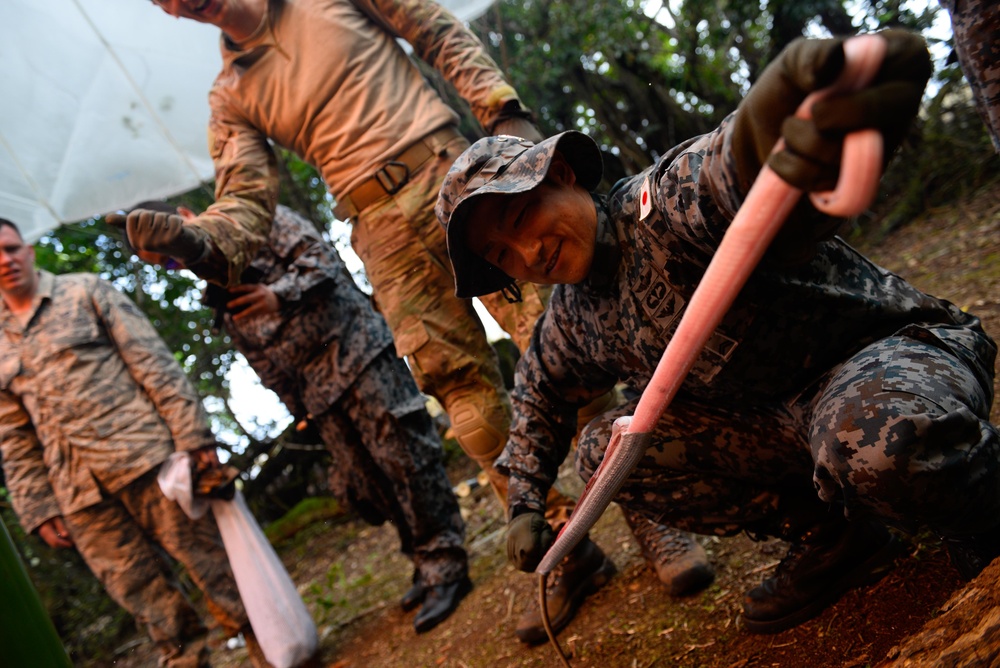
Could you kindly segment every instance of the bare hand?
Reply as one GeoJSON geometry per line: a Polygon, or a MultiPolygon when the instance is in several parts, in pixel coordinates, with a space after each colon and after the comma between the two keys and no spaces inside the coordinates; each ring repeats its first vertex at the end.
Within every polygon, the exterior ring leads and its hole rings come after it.
{"type": "Polygon", "coordinates": [[[280,302],[276,294],[267,286],[260,284],[245,284],[230,288],[229,293],[241,295],[227,302],[227,307],[233,314],[233,319],[237,322],[260,315],[264,315],[278,312],[280,308],[280,302]]]}
{"type": "Polygon", "coordinates": [[[48,520],[41,525],[38,530],[39,535],[51,548],[66,548],[73,547],[74,543],[67,528],[66,527],[61,516],[57,516],[48,520]]]}

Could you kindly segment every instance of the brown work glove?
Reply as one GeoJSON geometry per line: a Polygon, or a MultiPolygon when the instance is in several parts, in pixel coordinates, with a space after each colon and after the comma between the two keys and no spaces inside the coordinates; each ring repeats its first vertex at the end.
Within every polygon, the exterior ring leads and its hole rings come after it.
{"type": "Polygon", "coordinates": [[[111,225],[124,227],[129,244],[135,249],[170,256],[189,267],[205,259],[208,255],[211,249],[207,233],[195,226],[185,225],[182,216],[143,209],[136,209],[126,215],[108,214],[105,219],[111,225]]]}
{"type": "Polygon", "coordinates": [[[191,462],[192,491],[195,496],[215,499],[232,500],[236,492],[235,482],[240,473],[239,469],[230,465],[220,463],[213,447],[192,451],[191,462]]]}
{"type": "Polygon", "coordinates": [[[507,551],[508,561],[519,570],[526,572],[533,572],[555,539],[555,533],[542,514],[535,512],[526,512],[514,517],[507,525],[507,551]]]}
{"type": "Polygon", "coordinates": [[[733,136],[733,148],[741,187],[748,189],[765,161],[787,182],[805,191],[831,190],[837,182],[844,135],[850,131],[873,127],[883,134],[886,162],[902,141],[917,113],[924,88],[931,73],[931,63],[925,40],[920,35],[902,30],[887,30],[879,33],[887,42],[888,49],[881,68],[872,83],[862,91],[827,98],[814,105],[810,121],[794,118],[795,111],[807,95],[832,83],[840,73],[844,65],[843,39],[796,39],[763,72],[737,111],[733,136]],[[770,152],[780,136],[785,138],[787,148],[771,157],[770,152]]]}
{"type": "Polygon", "coordinates": [[[523,109],[517,100],[511,100],[506,103],[490,129],[491,135],[509,135],[524,138],[536,144],[542,142],[544,138],[531,119],[531,113],[527,110],[523,109]]]}

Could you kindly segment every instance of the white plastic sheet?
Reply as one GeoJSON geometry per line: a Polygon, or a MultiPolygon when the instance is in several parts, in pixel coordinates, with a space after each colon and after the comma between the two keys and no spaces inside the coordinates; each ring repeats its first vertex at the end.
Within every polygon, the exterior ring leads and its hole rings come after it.
{"type": "Polygon", "coordinates": [[[309,658],[317,651],[318,639],[315,624],[283,565],[247,507],[241,492],[237,491],[233,501],[212,500],[211,504],[251,626],[265,656],[273,668],[292,668],[309,658]]]}
{"type": "Polygon", "coordinates": [[[275,668],[292,668],[309,658],[316,652],[318,641],[316,627],[295,586],[276,553],[247,507],[239,490],[232,501],[196,499],[192,493],[189,455],[185,452],[175,452],[164,462],[158,475],[158,481],[165,496],[177,502],[191,519],[201,519],[210,504],[229,559],[237,586],[255,636],[268,662],[275,668]]]}
{"type": "MultiPolygon", "coordinates": [[[[145,0],[1,0],[0,5],[0,67],[4,100],[0,104],[0,216],[16,221],[30,243],[61,223],[74,222],[140,202],[186,192],[211,179],[213,171],[207,148],[208,90],[221,65],[218,28],[188,20],[176,20],[145,0]]],[[[441,3],[466,20],[482,14],[493,0],[445,0],[441,3]]]]}
{"type": "Polygon", "coordinates": [[[142,201],[186,191],[211,178],[213,171],[207,148],[208,90],[221,65],[217,29],[191,21],[176,21],[148,2],[136,0],[4,0],[0,5],[0,66],[3,70],[4,101],[0,108],[0,216],[16,221],[30,242],[60,223],[79,220],[142,201]]]}

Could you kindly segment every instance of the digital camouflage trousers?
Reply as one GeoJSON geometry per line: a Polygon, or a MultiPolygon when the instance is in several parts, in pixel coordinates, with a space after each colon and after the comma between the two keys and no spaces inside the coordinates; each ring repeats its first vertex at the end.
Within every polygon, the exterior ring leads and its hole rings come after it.
{"type": "Polygon", "coordinates": [[[430,586],[454,582],[466,576],[469,568],[464,547],[465,526],[443,464],[441,443],[425,405],[425,398],[420,394],[403,361],[387,349],[376,357],[329,411],[313,418],[331,455],[330,482],[334,494],[351,505],[365,519],[374,525],[390,520],[399,534],[402,552],[410,558],[422,582],[430,586]]]}
{"type": "MultiPolygon", "coordinates": [[[[778,526],[792,499],[809,499],[842,509],[848,517],[869,515],[909,532],[925,525],[943,536],[967,534],[993,528],[1000,516],[1000,434],[988,418],[992,402],[992,358],[978,365],[953,354],[966,336],[979,336],[961,328],[915,329],[911,332],[887,338],[865,348],[788,402],[765,405],[728,405],[717,401],[701,403],[679,394],[656,426],[651,446],[616,498],[621,505],[665,524],[702,534],[730,535],[744,529],[778,526]]],[[[639,398],[634,392],[628,401],[589,424],[579,441],[577,466],[582,477],[589,481],[604,455],[614,418],[633,414],[639,398]]]]}
{"type": "Polygon", "coordinates": [[[111,598],[133,615],[139,624],[145,628],[161,654],[161,665],[175,667],[202,666],[207,656],[205,642],[206,629],[197,613],[183,593],[170,581],[168,568],[156,545],[183,565],[194,584],[203,592],[208,610],[230,636],[250,627],[215,521],[210,514],[196,521],[190,519],[176,502],[167,499],[160,490],[154,469],[98,504],[64,517],[77,549],[95,576],[101,581],[111,598]]]}

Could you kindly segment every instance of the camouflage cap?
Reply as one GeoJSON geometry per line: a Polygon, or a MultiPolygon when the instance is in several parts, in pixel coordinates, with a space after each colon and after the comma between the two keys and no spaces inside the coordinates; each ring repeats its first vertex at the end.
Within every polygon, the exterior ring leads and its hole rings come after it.
{"type": "Polygon", "coordinates": [[[436,208],[438,219],[446,229],[448,252],[454,268],[457,297],[467,298],[489,294],[508,288],[514,281],[509,275],[469,250],[465,240],[465,230],[472,200],[478,196],[492,193],[513,194],[529,191],[544,180],[556,151],[562,154],[574,171],[578,183],[590,191],[596,188],[602,178],[603,166],[600,150],[594,140],[580,132],[568,131],[549,138],[537,144],[522,138],[504,135],[480,139],[467,149],[453,164],[442,185],[436,208]]]}

